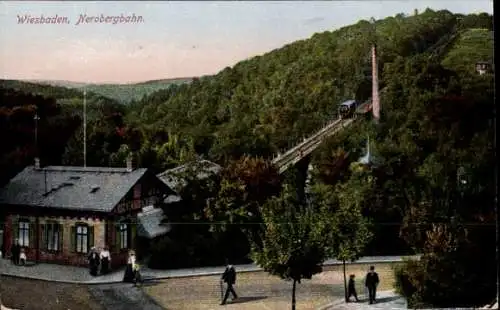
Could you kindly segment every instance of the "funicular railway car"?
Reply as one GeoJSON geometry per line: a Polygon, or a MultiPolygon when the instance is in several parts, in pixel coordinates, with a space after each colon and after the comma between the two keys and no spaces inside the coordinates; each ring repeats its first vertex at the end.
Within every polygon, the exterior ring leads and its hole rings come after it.
{"type": "Polygon", "coordinates": [[[359,103],[355,100],[349,100],[340,104],[339,109],[339,117],[342,119],[346,119],[351,118],[355,116],[356,108],[358,107],[359,103]]]}

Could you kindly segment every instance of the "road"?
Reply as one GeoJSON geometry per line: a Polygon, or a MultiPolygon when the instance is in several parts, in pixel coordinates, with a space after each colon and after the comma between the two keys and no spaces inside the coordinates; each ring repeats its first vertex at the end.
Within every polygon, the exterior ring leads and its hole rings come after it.
{"type": "MultiPolygon", "coordinates": [[[[235,289],[239,298],[224,306],[220,306],[220,276],[212,276],[181,278],[162,280],[144,287],[144,291],[154,298],[160,305],[169,310],[192,309],[207,310],[212,309],[251,310],[255,309],[276,310],[286,309],[291,306],[292,282],[283,280],[264,272],[238,273],[235,289]]],[[[341,266],[325,266],[325,271],[309,280],[303,280],[301,284],[297,284],[297,309],[317,309],[322,306],[343,298],[344,290],[341,266]]],[[[392,289],[393,278],[391,264],[376,265],[381,279],[381,290],[392,289]]],[[[362,281],[368,265],[350,265],[347,270],[348,274],[355,273],[358,279],[357,284],[359,293],[363,294],[362,281]]]]}
{"type": "Polygon", "coordinates": [[[90,285],[88,290],[95,300],[99,301],[105,310],[126,310],[130,309],[143,310],[160,310],[165,309],[160,306],[139,288],[129,283],[120,283],[116,284],[90,285]]]}

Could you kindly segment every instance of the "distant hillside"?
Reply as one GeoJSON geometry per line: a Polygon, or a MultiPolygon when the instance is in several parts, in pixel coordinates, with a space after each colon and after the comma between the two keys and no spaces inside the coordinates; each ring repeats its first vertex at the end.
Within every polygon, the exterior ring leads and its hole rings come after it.
{"type": "Polygon", "coordinates": [[[173,78],[171,79],[166,79],[154,80],[130,84],[94,84],[86,85],[85,83],[68,81],[48,80],[33,80],[29,82],[45,85],[48,85],[60,87],[81,89],[86,86],[88,91],[116,100],[122,103],[129,103],[132,101],[137,101],[148,95],[160,90],[165,89],[173,85],[177,85],[191,82],[192,78],[173,78]]]}
{"type": "Polygon", "coordinates": [[[46,97],[50,97],[58,99],[67,98],[81,97],[81,91],[60,85],[59,86],[53,85],[44,84],[31,81],[9,80],[4,80],[0,79],[0,88],[10,89],[28,94],[39,95],[46,97]]]}

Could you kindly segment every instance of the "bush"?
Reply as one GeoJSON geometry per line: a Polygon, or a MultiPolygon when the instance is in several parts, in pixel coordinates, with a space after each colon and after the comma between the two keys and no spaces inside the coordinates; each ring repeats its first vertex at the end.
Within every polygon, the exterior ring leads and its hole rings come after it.
{"type": "Polygon", "coordinates": [[[239,231],[226,232],[221,235],[213,235],[184,231],[185,234],[175,234],[168,236],[161,237],[152,242],[149,250],[150,256],[148,266],[154,269],[169,269],[199,267],[210,266],[222,266],[225,262],[225,258],[229,258],[232,264],[243,264],[251,262],[248,258],[249,247],[248,242],[244,234],[239,231]]]}
{"type": "Polygon", "coordinates": [[[408,307],[417,308],[472,307],[485,305],[495,298],[495,275],[496,263],[494,259],[494,229],[476,229],[460,235],[452,229],[437,227],[427,233],[428,239],[425,246],[424,253],[419,261],[405,261],[403,265],[395,270],[395,288],[398,293],[406,297],[408,301],[408,307]]]}
{"type": "Polygon", "coordinates": [[[154,269],[172,269],[185,267],[191,265],[188,253],[187,248],[183,246],[169,237],[165,236],[158,239],[152,242],[151,251],[151,255],[148,266],[154,269]]]}

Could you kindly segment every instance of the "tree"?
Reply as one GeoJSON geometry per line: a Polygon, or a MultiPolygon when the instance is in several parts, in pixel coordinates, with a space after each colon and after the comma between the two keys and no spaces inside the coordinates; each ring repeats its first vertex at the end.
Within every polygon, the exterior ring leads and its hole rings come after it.
{"type": "MultiPolygon", "coordinates": [[[[327,253],[328,257],[337,259],[343,261],[343,270],[345,294],[346,303],[348,298],[347,293],[346,261],[355,261],[361,256],[365,247],[370,241],[373,235],[370,229],[370,224],[368,219],[363,216],[362,211],[362,203],[364,199],[365,192],[370,183],[369,175],[364,169],[354,174],[362,174],[358,177],[367,183],[358,185],[353,182],[356,178],[351,178],[349,183],[343,183],[339,184],[335,187],[319,183],[313,187],[312,204],[323,216],[323,220],[325,232],[327,253]]],[[[358,167],[353,167],[357,171],[358,167]]]]}
{"type": "Polygon", "coordinates": [[[212,202],[205,210],[206,215],[210,221],[217,223],[217,229],[225,229],[227,224],[235,224],[256,223],[261,221],[260,208],[270,197],[279,195],[281,187],[281,178],[278,171],[269,162],[259,158],[254,158],[245,156],[235,161],[231,161],[227,167],[225,167],[221,174],[221,181],[218,194],[212,202]]]}
{"type": "Polygon", "coordinates": [[[286,189],[280,197],[271,198],[262,208],[263,222],[262,246],[256,243],[252,243],[252,257],[256,263],[269,273],[288,280],[293,280],[292,295],[292,310],[296,310],[296,283],[300,283],[302,279],[310,279],[313,275],[322,271],[322,264],[325,259],[325,252],[323,230],[324,225],[318,225],[321,221],[322,215],[299,203],[297,197],[286,189]]]}
{"type": "Polygon", "coordinates": [[[486,283],[480,274],[472,271],[478,267],[473,264],[480,264],[486,257],[477,258],[481,253],[477,252],[478,248],[469,237],[468,230],[461,224],[459,218],[452,218],[448,224],[432,224],[426,235],[426,239],[422,256],[419,261],[407,261],[400,267],[396,271],[397,284],[396,288],[399,293],[407,297],[409,306],[418,308],[425,307],[472,307],[478,304],[484,304],[491,301],[490,296],[494,295],[494,288],[490,285],[495,283],[486,283]]]}

